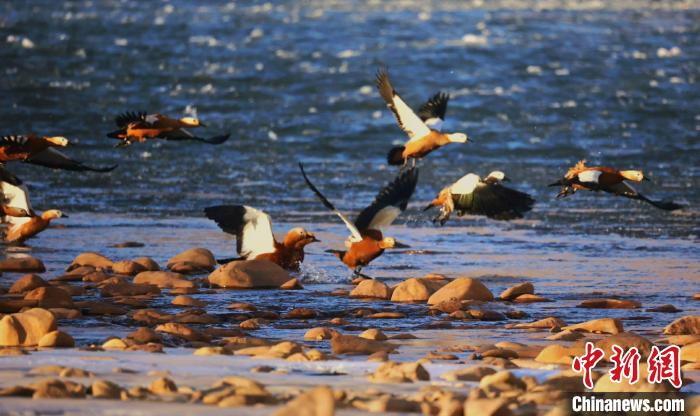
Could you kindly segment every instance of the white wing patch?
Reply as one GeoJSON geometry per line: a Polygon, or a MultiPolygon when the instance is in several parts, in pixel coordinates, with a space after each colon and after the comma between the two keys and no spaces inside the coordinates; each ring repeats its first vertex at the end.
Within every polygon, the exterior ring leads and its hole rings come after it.
{"type": "Polygon", "coordinates": [[[348,229],[351,233],[351,236],[346,240],[353,243],[361,241],[363,238],[361,234],[354,224],[343,214],[337,210],[334,211],[345,224],[348,229]]]}
{"type": "Polygon", "coordinates": [[[396,218],[400,215],[402,211],[397,207],[389,205],[383,208],[376,213],[369,224],[368,229],[371,229],[383,231],[383,229],[390,226],[396,218]]]}
{"type": "MultiPolygon", "coordinates": [[[[28,191],[25,185],[15,186],[5,182],[0,182],[0,190],[2,193],[4,205],[16,208],[22,208],[29,212],[33,212],[28,196],[28,191]]],[[[26,217],[19,217],[5,216],[2,220],[3,223],[11,224],[13,226],[21,225],[29,221],[32,218],[26,217]]]]}
{"type": "Polygon", "coordinates": [[[275,242],[270,217],[264,212],[245,205],[245,213],[243,217],[244,224],[241,234],[241,246],[240,255],[247,258],[254,258],[261,254],[271,253],[275,251],[275,242]]]}
{"type": "Polygon", "coordinates": [[[450,186],[450,192],[454,194],[469,194],[473,192],[480,182],[481,178],[477,175],[472,173],[469,173],[450,186]]]}
{"type": "Polygon", "coordinates": [[[156,123],[159,119],[159,115],[157,114],[149,114],[151,115],[147,115],[144,119],[146,123],[152,124],[156,123]]]}
{"type": "Polygon", "coordinates": [[[600,175],[601,177],[602,172],[597,170],[587,170],[578,174],[578,177],[581,182],[588,183],[598,183],[599,179],[600,175]]]}
{"type": "Polygon", "coordinates": [[[437,117],[432,117],[434,118],[427,119],[425,122],[426,126],[433,130],[437,131],[441,131],[442,129],[443,121],[441,118],[437,117]]]}
{"type": "Polygon", "coordinates": [[[418,140],[430,133],[430,129],[401,98],[399,95],[393,95],[393,103],[400,120],[399,121],[405,131],[408,135],[411,141],[418,140]]]}

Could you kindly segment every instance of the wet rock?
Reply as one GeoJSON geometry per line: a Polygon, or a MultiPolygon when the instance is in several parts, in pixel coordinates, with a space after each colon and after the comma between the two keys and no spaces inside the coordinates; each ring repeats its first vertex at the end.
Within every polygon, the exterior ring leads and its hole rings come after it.
{"type": "Polygon", "coordinates": [[[206,302],[184,295],[179,295],[174,298],[171,303],[176,306],[199,307],[206,307],[206,302]]]}
{"type": "Polygon", "coordinates": [[[25,293],[40,287],[45,287],[49,285],[46,281],[39,276],[35,274],[26,274],[13,283],[13,284],[9,289],[9,294],[20,294],[25,293]]]}
{"type": "Polygon", "coordinates": [[[676,391],[669,383],[665,381],[661,383],[650,383],[647,381],[648,373],[648,368],[646,362],[641,362],[639,366],[639,379],[635,384],[630,384],[628,379],[623,376],[620,382],[613,382],[610,378],[609,372],[605,372],[595,383],[593,390],[594,393],[601,392],[608,392],[661,393],[676,391]]]}
{"type": "Polygon", "coordinates": [[[142,266],[143,267],[145,271],[160,271],[160,267],[156,261],[149,257],[139,257],[132,260],[133,262],[138,264],[142,266]]]}
{"type": "Polygon", "coordinates": [[[211,337],[204,333],[194,329],[184,324],[170,322],[163,324],[159,325],[155,328],[156,332],[162,332],[190,341],[195,342],[199,341],[203,342],[207,342],[211,341],[211,337]]]}
{"type": "Polygon", "coordinates": [[[479,383],[479,387],[484,388],[488,386],[499,386],[504,387],[506,384],[509,388],[501,389],[504,390],[516,389],[519,390],[526,390],[526,384],[522,380],[517,377],[510,371],[505,370],[490,375],[486,375],[481,379],[479,383]]]}
{"type": "Polygon", "coordinates": [[[192,248],[176,255],[169,259],[167,265],[168,269],[175,272],[189,274],[195,274],[211,272],[215,269],[217,263],[211,251],[204,248],[192,248]]]}
{"type": "Polygon", "coordinates": [[[474,366],[451,371],[450,371],[441,375],[441,379],[442,378],[448,381],[480,381],[484,377],[496,373],[496,370],[490,367],[484,366],[474,366]]]}
{"type": "Polygon", "coordinates": [[[512,300],[514,303],[523,304],[543,302],[552,302],[552,300],[538,295],[532,294],[523,294],[512,300]]]}
{"type": "Polygon", "coordinates": [[[410,278],[398,284],[393,290],[391,296],[391,302],[404,302],[419,303],[427,302],[430,296],[447,283],[446,281],[421,278],[410,278]]]}
{"type": "Polygon", "coordinates": [[[161,377],[151,383],[148,389],[151,393],[158,395],[167,395],[177,393],[177,386],[174,381],[170,379],[165,377],[161,377]]]}
{"type": "Polygon", "coordinates": [[[698,363],[700,362],[700,342],[696,342],[691,344],[685,345],[681,348],[681,360],[684,361],[698,363]]]}
{"type": "Polygon", "coordinates": [[[664,304],[666,305],[661,305],[659,306],[646,309],[646,312],[665,313],[677,313],[682,311],[678,309],[673,305],[669,304],[664,304]]]}
{"type": "Polygon", "coordinates": [[[369,355],[380,351],[384,351],[388,353],[392,352],[399,346],[387,342],[370,340],[350,335],[334,334],[331,339],[331,349],[333,354],[364,355],[369,355]]]}
{"type": "Polygon", "coordinates": [[[60,320],[62,319],[71,320],[80,318],[82,315],[80,311],[76,309],[60,308],[51,308],[47,309],[58,319],[60,320]]]}
{"type": "Polygon", "coordinates": [[[269,323],[268,321],[262,318],[252,318],[244,321],[239,324],[240,329],[251,330],[256,330],[260,328],[260,327],[269,323]]]}
{"type": "Polygon", "coordinates": [[[32,256],[25,255],[21,257],[11,257],[0,260],[0,272],[34,273],[42,273],[46,271],[45,267],[42,261],[32,256]]]}
{"type": "Polygon", "coordinates": [[[208,278],[209,283],[214,286],[224,288],[240,289],[263,288],[278,288],[291,279],[289,273],[276,264],[272,262],[264,260],[248,260],[244,261],[234,261],[220,267],[210,274],[208,278]]]}
{"type": "Polygon", "coordinates": [[[90,378],[95,376],[92,372],[79,368],[67,367],[62,369],[59,373],[59,377],[64,378],[90,378]]]}
{"type": "Polygon", "coordinates": [[[97,380],[93,382],[90,390],[93,397],[99,399],[109,399],[116,400],[120,399],[123,389],[119,386],[111,381],[105,380],[97,380]]]}
{"type": "Polygon", "coordinates": [[[292,279],[282,284],[279,288],[283,290],[299,290],[303,289],[303,286],[297,277],[292,279]]]}
{"type": "Polygon", "coordinates": [[[699,292],[697,294],[696,292],[693,296],[693,299],[696,300],[700,300],[700,292],[699,292]]]}
{"type": "Polygon", "coordinates": [[[407,316],[403,313],[399,312],[378,312],[366,316],[366,318],[371,319],[402,319],[406,317],[407,316]]]}
{"type": "Polygon", "coordinates": [[[167,314],[154,309],[141,309],[133,312],[131,318],[136,321],[151,325],[158,323],[163,323],[169,321],[173,319],[173,315],[167,314]]]}
{"type": "Polygon", "coordinates": [[[88,283],[98,283],[106,280],[110,278],[110,276],[105,273],[101,271],[94,271],[89,273],[82,276],[82,281],[88,283]]]}
{"type": "Polygon", "coordinates": [[[19,312],[25,308],[29,308],[36,307],[38,303],[36,300],[12,299],[0,299],[0,313],[14,313],[19,312]]]}
{"type": "Polygon", "coordinates": [[[318,316],[317,312],[311,309],[302,307],[300,308],[295,308],[290,311],[284,315],[284,318],[289,319],[310,319],[315,318],[318,316]]]}
{"type": "Polygon", "coordinates": [[[187,280],[184,275],[178,273],[159,271],[146,271],[138,274],[134,277],[133,282],[135,284],[148,284],[155,285],[160,288],[168,288],[168,289],[181,287],[190,288],[195,287],[194,282],[187,280]]]}
{"type": "Polygon", "coordinates": [[[83,314],[88,315],[123,315],[127,313],[127,310],[119,306],[111,304],[106,302],[86,301],[80,301],[74,303],[74,307],[78,308],[83,314]]]}
{"type": "Polygon", "coordinates": [[[75,346],[75,342],[72,336],[62,331],[57,330],[48,333],[41,338],[38,343],[38,347],[63,348],[72,348],[75,346]]]}
{"type": "Polygon", "coordinates": [[[391,290],[386,284],[374,279],[366,279],[359,283],[350,293],[350,297],[357,298],[389,299],[391,295],[391,290]]]}
{"type": "Polygon", "coordinates": [[[98,270],[108,269],[112,267],[113,261],[100,254],[93,252],[85,252],[78,255],[67,269],[67,271],[71,271],[79,267],[84,266],[89,266],[93,267],[98,270]]]}
{"type": "Polygon", "coordinates": [[[700,335],[700,316],[686,316],[673,321],[672,323],[665,327],[663,333],[669,335],[687,335],[689,334],[700,335]]]}
{"type": "Polygon", "coordinates": [[[493,295],[487,287],[477,279],[465,277],[460,277],[447,284],[435,292],[428,300],[428,305],[434,305],[444,301],[452,299],[463,300],[493,301],[493,295]]]}
{"type": "Polygon", "coordinates": [[[22,386],[10,386],[12,387],[0,388],[0,397],[31,397],[34,393],[34,389],[28,387],[22,386]]]}
{"type": "Polygon", "coordinates": [[[126,260],[127,261],[122,261],[114,262],[112,266],[112,271],[117,274],[133,276],[145,271],[147,271],[145,267],[135,262],[126,260]]]}
{"type": "Polygon", "coordinates": [[[562,328],[567,324],[562,320],[555,317],[548,317],[543,319],[528,323],[515,324],[511,326],[506,326],[511,328],[528,329],[549,329],[562,328]]]}
{"type": "Polygon", "coordinates": [[[559,332],[545,338],[548,340],[573,341],[586,337],[580,332],[568,330],[563,331],[559,332]]]}
{"type": "Polygon", "coordinates": [[[108,283],[100,288],[100,295],[103,297],[135,296],[147,295],[152,294],[156,295],[160,294],[160,290],[156,285],[148,284],[132,284],[124,282],[119,283],[108,283]]]}
{"type": "Polygon", "coordinates": [[[665,338],[665,343],[682,346],[692,344],[696,342],[700,342],[700,335],[673,335],[665,338]]]}
{"type": "Polygon", "coordinates": [[[389,354],[385,351],[379,351],[369,355],[367,358],[367,361],[372,362],[387,362],[389,359],[389,354]]]}
{"type": "Polygon", "coordinates": [[[576,307],[583,308],[612,309],[633,309],[640,308],[642,305],[638,302],[630,300],[612,299],[593,299],[585,300],[576,307]]]}
{"type": "Polygon", "coordinates": [[[126,242],[116,243],[111,245],[110,247],[115,248],[140,248],[145,246],[145,244],[140,242],[130,241],[124,241],[126,242]]]}
{"type": "Polygon", "coordinates": [[[159,343],[163,342],[162,336],[157,332],[150,328],[146,327],[141,327],[127,335],[127,339],[131,340],[136,344],[159,343]]]}
{"type": "Polygon", "coordinates": [[[384,341],[388,339],[386,335],[380,330],[375,328],[371,328],[363,332],[359,335],[359,337],[372,340],[380,341],[384,341]]]}
{"type": "Polygon", "coordinates": [[[603,318],[599,319],[596,319],[573,325],[562,327],[563,330],[580,331],[584,332],[597,333],[619,334],[624,331],[622,321],[612,318],[603,318]]]}
{"type": "Polygon", "coordinates": [[[257,311],[257,309],[253,304],[242,302],[235,302],[226,307],[228,308],[226,309],[241,310],[249,311],[253,312],[257,311]]]}
{"type": "Polygon", "coordinates": [[[206,346],[208,347],[200,347],[194,351],[193,355],[199,356],[222,355],[231,355],[232,351],[224,347],[212,347],[206,346]]]}
{"type": "Polygon", "coordinates": [[[448,299],[450,300],[445,300],[438,303],[430,307],[430,311],[439,311],[439,312],[451,314],[455,312],[462,311],[466,307],[463,302],[456,299],[448,299]]]}
{"type": "Polygon", "coordinates": [[[123,350],[127,349],[129,345],[123,340],[115,337],[116,338],[111,338],[102,344],[102,348],[106,350],[123,350]]]}
{"type": "Polygon", "coordinates": [[[510,416],[514,414],[508,407],[510,400],[503,398],[495,398],[493,399],[469,399],[464,404],[464,416],[510,416]]]}
{"type": "Polygon", "coordinates": [[[605,351],[604,360],[610,361],[610,358],[613,354],[612,346],[617,345],[621,347],[626,351],[633,347],[637,348],[643,359],[647,358],[651,350],[653,344],[645,338],[634,333],[626,332],[612,335],[597,341],[594,346],[605,351]]]}
{"type": "Polygon", "coordinates": [[[324,327],[317,327],[308,330],[304,335],[304,340],[320,341],[321,340],[331,339],[333,335],[339,333],[335,330],[330,328],[324,327]]]}
{"type": "Polygon", "coordinates": [[[46,309],[34,308],[27,311],[4,316],[0,321],[0,346],[33,346],[37,345],[43,336],[57,329],[56,320],[53,314],[46,309]]]}
{"type": "Polygon", "coordinates": [[[430,375],[421,364],[416,362],[412,363],[398,363],[391,361],[387,361],[387,362],[378,367],[376,371],[368,377],[369,380],[376,383],[403,383],[430,380],[430,375]]]}
{"type": "Polygon", "coordinates": [[[37,306],[44,308],[73,308],[74,306],[71,295],[67,292],[57,287],[47,286],[49,287],[41,287],[34,289],[27,293],[24,297],[25,300],[33,300],[37,301],[37,306]]]}
{"type": "Polygon", "coordinates": [[[424,360],[431,361],[429,362],[436,361],[440,361],[438,360],[446,361],[459,360],[459,356],[452,354],[439,353],[434,351],[431,351],[426,354],[426,356],[420,361],[424,360]]]}
{"type": "Polygon", "coordinates": [[[504,314],[496,311],[490,310],[472,309],[467,312],[471,318],[483,321],[501,321],[507,319],[504,314]]]}
{"type": "Polygon", "coordinates": [[[81,384],[66,380],[52,379],[47,379],[32,384],[28,386],[34,390],[33,399],[51,399],[74,398],[85,398],[85,387],[81,384]]]}
{"type": "Polygon", "coordinates": [[[333,416],[335,413],[335,400],[333,392],[328,386],[319,386],[305,392],[289,402],[283,407],[274,412],[272,416],[333,416]]]}
{"type": "Polygon", "coordinates": [[[389,413],[398,413],[403,414],[420,412],[420,406],[418,402],[412,401],[386,394],[377,398],[365,401],[356,400],[352,403],[356,408],[365,412],[366,413],[380,413],[384,414],[389,413]]]}
{"type": "Polygon", "coordinates": [[[499,297],[502,300],[510,301],[515,299],[519,296],[525,294],[534,294],[534,286],[531,282],[526,282],[507,288],[501,293],[499,297]]]}
{"type": "Polygon", "coordinates": [[[535,361],[540,363],[555,364],[564,364],[569,365],[572,361],[575,354],[573,350],[568,347],[562,345],[554,344],[546,347],[539,353],[535,359],[535,361]]]}

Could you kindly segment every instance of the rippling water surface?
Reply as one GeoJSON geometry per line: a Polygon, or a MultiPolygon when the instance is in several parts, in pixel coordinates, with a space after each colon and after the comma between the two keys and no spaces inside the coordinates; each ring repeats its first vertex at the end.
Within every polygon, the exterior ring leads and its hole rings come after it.
{"type": "MultiPolygon", "coordinates": [[[[422,162],[419,185],[411,206],[393,230],[398,239],[430,254],[391,254],[376,261],[367,273],[394,279],[434,272],[482,277],[494,291],[523,280],[534,281],[538,291],[569,307],[595,292],[636,298],[646,306],[672,303],[690,313],[699,311],[687,295],[700,290],[698,201],[700,139],[700,11],[694,2],[618,2],[607,8],[596,2],[489,2],[486,9],[464,2],[359,2],[258,3],[177,1],[11,1],[0,4],[0,93],[4,99],[0,119],[3,134],[31,132],[68,136],[74,142],[69,155],[96,165],[121,164],[109,174],[59,172],[29,165],[9,166],[31,186],[33,204],[40,209],[60,208],[72,216],[30,242],[33,254],[45,260],[55,274],[79,252],[90,249],[118,259],[147,254],[162,262],[180,250],[199,244],[229,257],[234,244],[200,214],[203,207],[220,203],[246,203],[269,211],[279,233],[297,224],[318,232],[324,244],[311,247],[304,276],[309,283],[344,283],[349,273],[322,249],[340,245],[347,231],[313,197],[299,176],[296,161],[304,161],[312,178],[340,208],[355,214],[396,172],[385,164],[386,150],[405,139],[373,87],[373,76],[380,62],[389,66],[396,89],[414,107],[440,89],[452,94],[445,130],[468,132],[474,144],[447,146],[422,162]],[[482,174],[500,168],[513,179],[512,186],[532,194],[539,202],[525,219],[509,223],[466,217],[437,229],[419,209],[443,186],[471,171],[482,174]],[[594,164],[643,169],[653,179],[638,188],[649,197],[674,199],[688,208],[671,214],[633,200],[581,193],[565,200],[555,200],[556,189],[545,187],[582,157],[594,164]],[[208,126],[202,133],[232,132],[231,140],[222,145],[156,142],[117,150],[104,134],[113,129],[112,118],[121,111],[140,109],[174,115],[197,114],[208,126]],[[113,249],[107,246],[127,239],[145,242],[144,249],[113,249]]],[[[283,301],[282,308],[328,299],[302,296],[283,301]]],[[[553,314],[553,306],[532,307],[536,314],[553,314]]],[[[327,308],[344,308],[347,300],[332,299],[327,308]]],[[[566,318],[576,320],[591,316],[574,311],[566,318]]],[[[674,316],[654,322],[659,327],[674,316]]],[[[261,296],[253,291],[237,297],[261,296]]]]}

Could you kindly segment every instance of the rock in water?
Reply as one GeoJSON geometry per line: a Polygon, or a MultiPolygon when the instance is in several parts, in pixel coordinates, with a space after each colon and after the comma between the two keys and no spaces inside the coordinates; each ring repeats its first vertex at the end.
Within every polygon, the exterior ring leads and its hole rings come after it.
{"type": "Polygon", "coordinates": [[[331,349],[334,354],[368,355],[381,351],[390,352],[394,351],[397,347],[397,345],[381,341],[369,340],[355,336],[338,334],[333,334],[331,341],[331,349]]]}
{"type": "Polygon", "coordinates": [[[398,284],[394,289],[392,293],[391,300],[393,302],[427,302],[430,296],[445,285],[446,281],[442,280],[415,278],[410,278],[398,284]]]}
{"type": "Polygon", "coordinates": [[[452,299],[463,300],[469,300],[492,301],[494,298],[490,290],[477,279],[465,277],[460,277],[447,284],[435,292],[428,300],[428,305],[434,305],[444,301],[452,299]]]}
{"type": "Polygon", "coordinates": [[[160,288],[166,288],[170,289],[175,288],[191,288],[195,287],[194,282],[187,280],[184,275],[178,273],[159,271],[145,271],[136,275],[133,280],[133,284],[148,284],[155,285],[160,288]]]}
{"type": "Polygon", "coordinates": [[[67,271],[71,271],[79,267],[86,266],[90,266],[95,268],[99,270],[108,269],[112,267],[113,261],[102,255],[94,252],[85,252],[78,255],[67,269],[67,271]]]}
{"type": "Polygon", "coordinates": [[[376,383],[406,383],[418,381],[425,381],[430,380],[430,375],[421,364],[417,362],[409,363],[399,363],[388,361],[379,367],[378,367],[376,371],[369,376],[369,380],[376,383]]]}
{"type": "Polygon", "coordinates": [[[531,282],[526,282],[514,286],[507,289],[502,292],[499,297],[503,300],[513,300],[519,296],[525,294],[534,294],[534,286],[531,282]]]}
{"type": "Polygon", "coordinates": [[[39,276],[35,274],[26,274],[13,283],[9,290],[9,294],[19,294],[27,292],[40,287],[44,287],[50,285],[39,276]]]}
{"type": "Polygon", "coordinates": [[[335,400],[333,392],[328,386],[319,386],[311,390],[305,392],[289,402],[285,406],[273,413],[273,416],[333,416],[335,413],[335,400]]]}
{"type": "Polygon", "coordinates": [[[75,342],[73,338],[68,334],[60,330],[56,330],[48,333],[39,340],[38,347],[63,348],[72,348],[75,346],[75,342]]]}
{"type": "Polygon", "coordinates": [[[618,334],[624,331],[622,321],[612,318],[602,318],[583,322],[583,323],[562,327],[562,330],[580,331],[584,332],[599,333],[618,334]]]}
{"type": "Polygon", "coordinates": [[[641,307],[641,303],[634,301],[630,300],[610,299],[605,298],[601,299],[590,299],[582,301],[577,307],[582,308],[612,309],[633,309],[641,307]]]}
{"type": "Polygon", "coordinates": [[[46,287],[41,287],[34,289],[26,294],[24,298],[26,300],[37,300],[37,306],[44,308],[74,308],[74,306],[71,295],[64,290],[56,287],[48,286],[46,287]]]}
{"type": "Polygon", "coordinates": [[[359,283],[351,292],[349,297],[360,298],[389,299],[391,292],[387,285],[377,280],[371,279],[367,279],[359,283]]]}
{"type": "Polygon", "coordinates": [[[56,319],[52,313],[45,309],[38,308],[34,308],[27,311],[4,316],[0,322],[0,346],[37,346],[43,336],[57,329],[56,319]]]}
{"type": "Polygon", "coordinates": [[[112,266],[112,271],[117,274],[133,276],[139,273],[147,270],[144,266],[138,263],[131,261],[125,260],[127,261],[122,261],[114,262],[112,266]]]}
{"type": "Polygon", "coordinates": [[[664,334],[671,335],[700,335],[700,316],[685,316],[674,321],[670,324],[664,328],[664,334]]]}
{"type": "Polygon", "coordinates": [[[168,260],[167,266],[171,271],[188,274],[194,274],[210,272],[214,270],[217,264],[212,252],[204,248],[192,248],[176,255],[168,260]]]}
{"type": "Polygon", "coordinates": [[[209,275],[208,279],[211,284],[217,287],[239,289],[266,288],[278,288],[288,281],[292,279],[289,273],[275,263],[265,260],[246,260],[231,262],[219,268],[209,275]]]}
{"type": "Polygon", "coordinates": [[[42,273],[46,271],[45,267],[42,261],[32,256],[24,256],[22,257],[12,257],[0,260],[0,272],[9,272],[32,273],[42,273]]]}

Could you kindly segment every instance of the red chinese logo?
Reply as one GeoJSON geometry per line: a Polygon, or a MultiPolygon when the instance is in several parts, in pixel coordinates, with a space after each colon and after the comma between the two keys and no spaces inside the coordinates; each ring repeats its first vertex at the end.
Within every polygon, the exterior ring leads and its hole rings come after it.
{"type": "Polygon", "coordinates": [[[682,384],[680,369],[680,347],[675,345],[671,345],[660,351],[657,346],[652,346],[648,361],[649,371],[647,379],[649,383],[660,383],[667,379],[675,388],[680,388],[682,384]]]}
{"type": "Polygon", "coordinates": [[[585,346],[585,354],[580,357],[574,357],[572,364],[572,369],[576,372],[584,371],[583,379],[583,383],[586,388],[591,389],[593,388],[592,374],[592,370],[604,356],[604,351],[599,348],[595,348],[593,342],[587,342],[585,346]]]}
{"type": "Polygon", "coordinates": [[[639,379],[639,363],[641,356],[636,347],[632,347],[626,352],[620,347],[616,345],[612,345],[613,354],[610,359],[613,364],[613,368],[609,371],[611,382],[620,383],[623,377],[627,379],[630,384],[636,383],[639,379]]]}

